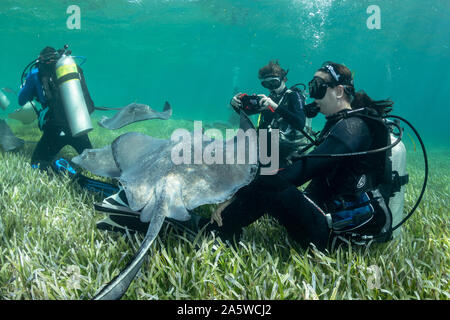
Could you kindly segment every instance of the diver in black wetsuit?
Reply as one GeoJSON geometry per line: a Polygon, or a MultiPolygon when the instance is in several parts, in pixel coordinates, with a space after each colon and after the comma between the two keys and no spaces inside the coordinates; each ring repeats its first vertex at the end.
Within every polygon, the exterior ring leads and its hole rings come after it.
{"type": "MultiPolygon", "coordinates": [[[[57,68],[61,71],[59,79],[56,67],[60,58],[64,55],[70,55],[70,51],[65,47],[59,50],[46,46],[40,53],[38,59],[33,61],[24,69],[23,76],[30,67],[26,80],[22,86],[18,96],[18,101],[21,106],[36,99],[42,106],[40,111],[33,105],[34,109],[38,116],[38,127],[43,133],[34,150],[31,159],[32,168],[60,173],[65,172],[77,182],[81,187],[91,191],[100,192],[108,196],[118,191],[118,186],[89,178],[75,171],[70,162],[62,158],[56,159],[57,154],[65,146],[70,145],[80,154],[86,149],[92,149],[92,145],[87,132],[73,137],[69,123],[68,116],[79,118],[77,114],[66,114],[60,87],[61,83],[68,82],[74,80],[79,80],[81,93],[85,101],[88,114],[94,112],[95,106],[87,87],[83,71],[79,65],[75,64],[76,71],[70,68],[71,63],[57,68]]],[[[81,102],[75,98],[76,106],[81,102]]],[[[71,96],[75,93],[69,90],[71,96]]]]}
{"type": "Polygon", "coordinates": [[[310,85],[310,96],[316,100],[312,106],[326,116],[327,121],[320,135],[321,143],[310,154],[291,165],[281,169],[275,176],[260,176],[250,185],[240,190],[234,200],[219,209],[214,218],[215,222],[208,226],[208,230],[217,230],[220,236],[228,239],[241,234],[242,228],[250,224],[266,213],[276,218],[287,230],[290,235],[304,247],[314,244],[318,249],[322,250],[343,242],[363,243],[367,238],[385,242],[391,238],[392,217],[377,188],[381,180],[385,156],[385,152],[355,156],[314,157],[310,155],[336,155],[367,151],[379,147],[385,142],[386,134],[377,124],[352,110],[363,107],[373,115],[381,116],[391,110],[392,101],[374,101],[362,91],[355,93],[351,71],[343,65],[327,62],[315,73],[310,85]],[[296,188],[311,180],[304,193],[296,188]]]}
{"type": "MultiPolygon", "coordinates": [[[[62,100],[57,85],[55,70],[55,66],[59,57],[57,51],[51,47],[46,47],[40,52],[39,61],[34,68],[32,68],[24,84],[19,93],[18,99],[19,105],[23,106],[26,103],[35,99],[42,104],[42,108],[38,116],[38,125],[43,134],[36,147],[32,155],[31,163],[34,168],[47,169],[51,164],[55,157],[62,148],[67,145],[72,146],[80,155],[84,149],[92,149],[92,144],[87,134],[76,137],[71,137],[69,126],[63,106],[62,100]]],[[[90,114],[94,111],[94,104],[89,93],[81,66],[77,66],[80,77],[80,82],[85,100],[90,114]]]]}
{"type": "MultiPolygon", "coordinates": [[[[261,114],[258,123],[258,129],[265,129],[270,130],[275,129],[279,129],[280,136],[279,141],[279,162],[282,167],[291,163],[292,159],[299,156],[299,152],[306,142],[302,132],[305,126],[306,119],[304,111],[305,98],[296,87],[288,89],[286,85],[288,71],[282,69],[277,61],[270,61],[269,64],[261,68],[258,73],[258,77],[261,81],[262,86],[270,91],[269,97],[263,94],[259,94],[259,108],[251,110],[243,109],[248,115],[261,114]]],[[[231,100],[231,105],[236,109],[242,109],[241,93],[237,93],[231,100]]],[[[268,152],[270,155],[270,144],[268,152]]]]}

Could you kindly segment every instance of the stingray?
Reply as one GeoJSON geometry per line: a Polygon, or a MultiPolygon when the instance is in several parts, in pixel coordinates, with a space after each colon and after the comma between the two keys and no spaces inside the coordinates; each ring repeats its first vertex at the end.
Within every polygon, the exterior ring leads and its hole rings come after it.
{"type": "Polygon", "coordinates": [[[0,91],[0,108],[4,110],[6,110],[10,103],[9,99],[5,96],[1,90],[0,91]]]}
{"type": "Polygon", "coordinates": [[[94,173],[97,175],[105,177],[117,178],[120,177],[120,170],[117,166],[113,156],[111,144],[99,149],[85,149],[80,155],[75,157],[73,161],[81,166],[86,170],[94,173]]]}
{"type": "MultiPolygon", "coordinates": [[[[186,142],[182,141],[158,139],[135,132],[130,132],[117,137],[111,145],[100,149],[85,150],[82,154],[72,159],[74,163],[96,175],[115,178],[119,181],[124,190],[131,209],[140,213],[140,221],[149,223],[148,230],[140,248],[125,269],[100,291],[94,298],[103,300],[120,299],[126,291],[142,265],[144,257],[158,234],[166,217],[181,221],[186,221],[190,219],[189,211],[205,204],[221,203],[229,199],[242,187],[249,184],[255,177],[258,169],[258,161],[247,161],[240,164],[236,161],[226,162],[231,164],[204,163],[192,164],[187,163],[175,164],[172,157],[173,150],[186,142]]],[[[216,155],[228,148],[230,144],[235,148],[233,153],[222,152],[224,159],[236,160],[237,150],[237,136],[229,140],[212,140],[200,133],[203,150],[208,150],[212,154],[216,155]]],[[[240,128],[245,131],[249,129],[254,129],[253,124],[242,111],[240,128]]],[[[245,143],[245,152],[249,156],[251,148],[257,149],[257,142],[250,140],[245,143]]],[[[188,143],[193,156],[195,151],[195,145],[188,143]]],[[[195,139],[195,133],[188,134],[195,139]]]]}
{"type": "Polygon", "coordinates": [[[13,112],[8,114],[8,117],[22,122],[24,124],[29,124],[33,122],[37,119],[37,113],[34,108],[32,104],[28,102],[22,107],[17,109],[13,112]]]}
{"type": "Polygon", "coordinates": [[[172,114],[172,109],[169,103],[166,101],[162,112],[158,112],[152,109],[147,105],[135,103],[130,104],[122,108],[111,118],[104,116],[97,122],[100,126],[110,130],[114,130],[118,129],[135,122],[153,119],[162,119],[166,120],[170,118],[172,114]]]}
{"type": "Polygon", "coordinates": [[[16,150],[20,148],[24,145],[24,140],[20,139],[15,136],[10,128],[7,124],[5,120],[1,119],[0,120],[0,146],[3,150],[7,152],[16,150]]]}

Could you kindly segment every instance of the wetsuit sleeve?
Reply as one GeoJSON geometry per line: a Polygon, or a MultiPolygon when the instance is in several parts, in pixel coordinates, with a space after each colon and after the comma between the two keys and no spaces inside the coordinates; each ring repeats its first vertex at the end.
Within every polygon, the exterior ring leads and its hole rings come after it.
{"type": "Polygon", "coordinates": [[[275,110],[284,120],[294,128],[299,131],[304,129],[306,118],[303,107],[304,107],[304,100],[297,91],[293,91],[285,98],[289,100],[287,104],[283,103],[275,110]]]}
{"type": "MultiPolygon", "coordinates": [[[[310,153],[311,155],[334,154],[341,154],[354,152],[367,151],[370,146],[372,141],[369,129],[367,125],[364,121],[356,117],[352,117],[338,122],[331,130],[328,136],[315,150],[310,153]]],[[[313,178],[325,175],[346,159],[342,157],[305,157],[291,165],[280,171],[278,175],[296,186],[300,186],[313,178]]]]}
{"type": "Polygon", "coordinates": [[[25,84],[21,89],[18,96],[18,102],[21,107],[29,101],[31,101],[37,96],[36,93],[36,78],[33,73],[30,73],[27,77],[25,84]]]}

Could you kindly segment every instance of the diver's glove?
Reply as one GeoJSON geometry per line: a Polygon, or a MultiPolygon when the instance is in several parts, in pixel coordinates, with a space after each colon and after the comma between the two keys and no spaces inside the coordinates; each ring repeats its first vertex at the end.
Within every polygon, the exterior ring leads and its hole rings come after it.
{"type": "Polygon", "coordinates": [[[272,111],[272,112],[278,108],[278,104],[276,103],[270,98],[263,94],[259,94],[258,96],[260,97],[259,104],[261,106],[261,110],[266,110],[268,109],[272,111]]]}
{"type": "Polygon", "coordinates": [[[46,116],[49,110],[49,107],[45,107],[47,108],[42,109],[39,111],[38,120],[38,126],[41,131],[43,130],[43,126],[45,125],[46,121],[47,121],[46,116]]]}
{"type": "Polygon", "coordinates": [[[242,101],[240,99],[240,95],[243,93],[239,93],[235,95],[230,102],[231,106],[235,108],[236,109],[241,109],[243,105],[242,106],[242,101]]]}

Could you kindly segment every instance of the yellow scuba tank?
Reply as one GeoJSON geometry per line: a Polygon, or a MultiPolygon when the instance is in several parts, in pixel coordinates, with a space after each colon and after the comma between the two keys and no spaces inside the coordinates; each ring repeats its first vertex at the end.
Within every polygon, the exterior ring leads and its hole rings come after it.
{"type": "Polygon", "coordinates": [[[69,55],[63,54],[56,63],[56,82],[57,82],[66,117],[68,123],[73,137],[77,137],[86,134],[93,129],[90,117],[86,103],[81,85],[79,72],[76,64],[73,58],[69,55]]]}

